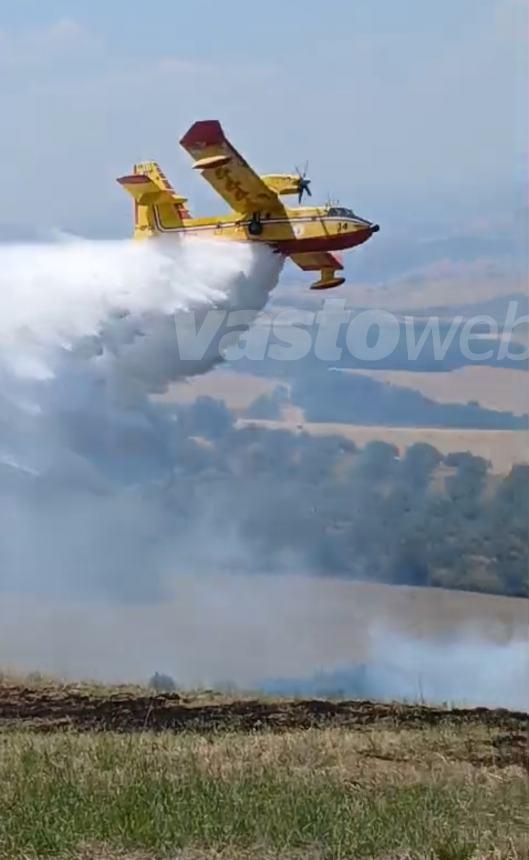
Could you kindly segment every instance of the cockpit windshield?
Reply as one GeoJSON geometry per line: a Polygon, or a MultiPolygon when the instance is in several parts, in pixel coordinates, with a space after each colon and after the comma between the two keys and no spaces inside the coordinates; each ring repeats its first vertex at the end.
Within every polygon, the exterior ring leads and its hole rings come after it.
{"type": "Polygon", "coordinates": [[[351,209],[342,207],[330,207],[328,210],[328,215],[331,216],[343,217],[352,218],[356,217],[354,213],[351,209]]]}

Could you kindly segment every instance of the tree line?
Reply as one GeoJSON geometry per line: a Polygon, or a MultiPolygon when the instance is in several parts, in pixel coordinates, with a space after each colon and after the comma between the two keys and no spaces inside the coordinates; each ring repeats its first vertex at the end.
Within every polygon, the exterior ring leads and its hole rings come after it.
{"type": "MultiPolygon", "coordinates": [[[[397,584],[454,588],[522,596],[528,595],[529,465],[517,464],[504,477],[492,473],[488,461],[467,451],[444,455],[431,445],[420,442],[410,445],[401,455],[394,445],[375,440],[361,448],[337,434],[324,437],[254,426],[237,427],[234,416],[223,403],[204,396],[188,406],[170,407],[176,413],[173,455],[180,465],[167,487],[167,502],[176,512],[175,529],[191,529],[197,517],[207,516],[220,533],[236,533],[246,550],[244,563],[255,570],[303,569],[311,573],[362,578],[397,584]]],[[[230,566],[230,554],[223,554],[223,564],[230,566]]]]}

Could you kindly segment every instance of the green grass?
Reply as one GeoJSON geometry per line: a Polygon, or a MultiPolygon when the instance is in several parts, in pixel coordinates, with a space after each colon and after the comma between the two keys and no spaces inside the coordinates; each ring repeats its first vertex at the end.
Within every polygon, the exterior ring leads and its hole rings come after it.
{"type": "MultiPolygon", "coordinates": [[[[35,735],[18,732],[0,734],[0,855],[11,860],[38,857],[76,857],[83,846],[103,846],[114,855],[141,850],[153,857],[173,857],[180,848],[225,850],[230,858],[238,851],[251,850],[250,856],[306,856],[311,851],[324,858],[409,856],[461,860],[496,849],[511,850],[523,841],[529,794],[523,775],[512,768],[506,773],[490,768],[476,768],[461,761],[443,762],[441,753],[427,757],[404,731],[405,761],[398,761],[399,746],[390,732],[380,741],[353,738],[351,734],[337,729],[280,735],[203,737],[162,735],[35,735]],[[408,758],[415,745],[417,749],[416,762],[408,758]],[[386,760],[391,749],[397,760],[386,760]]],[[[437,744],[446,751],[447,740],[437,735],[437,744]]],[[[426,737],[421,744],[425,750],[432,745],[426,737]]]]}

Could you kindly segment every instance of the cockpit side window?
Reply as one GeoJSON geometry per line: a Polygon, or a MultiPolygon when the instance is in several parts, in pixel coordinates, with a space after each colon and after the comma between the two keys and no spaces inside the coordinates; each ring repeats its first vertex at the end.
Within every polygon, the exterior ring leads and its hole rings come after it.
{"type": "Polygon", "coordinates": [[[348,217],[350,218],[355,217],[353,211],[350,209],[342,207],[330,207],[328,211],[328,216],[348,217]]]}

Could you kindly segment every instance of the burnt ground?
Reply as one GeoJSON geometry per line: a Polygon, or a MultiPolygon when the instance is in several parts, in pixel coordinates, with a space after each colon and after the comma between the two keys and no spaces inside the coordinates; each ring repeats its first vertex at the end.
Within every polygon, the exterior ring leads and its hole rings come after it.
{"type": "Polygon", "coordinates": [[[478,765],[503,767],[517,764],[529,772],[529,714],[505,709],[436,707],[419,704],[386,703],[364,700],[337,701],[318,699],[297,700],[258,698],[235,698],[207,692],[194,694],[150,694],[142,689],[123,687],[106,688],[55,684],[32,686],[0,681],[0,733],[18,729],[41,733],[70,731],[75,732],[193,732],[202,734],[279,732],[297,730],[339,728],[357,731],[446,728],[466,740],[457,754],[454,749],[450,756],[478,765]]]}
{"type": "Polygon", "coordinates": [[[255,732],[265,730],[288,730],[330,727],[355,728],[378,726],[410,728],[432,727],[444,724],[466,726],[485,726],[499,731],[523,733],[527,729],[529,717],[527,713],[501,709],[436,707],[418,704],[385,703],[363,700],[337,701],[314,699],[298,700],[258,698],[230,698],[213,695],[207,700],[203,695],[153,694],[128,688],[105,689],[55,685],[31,687],[13,683],[0,683],[0,730],[18,725],[41,731],[59,730],[136,732],[141,731],[255,732]]]}

